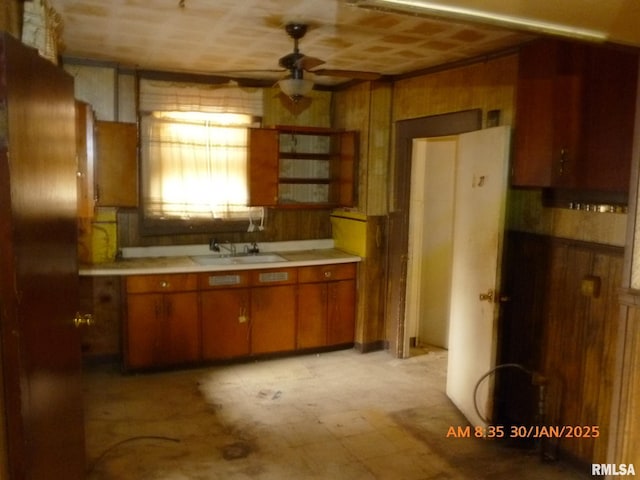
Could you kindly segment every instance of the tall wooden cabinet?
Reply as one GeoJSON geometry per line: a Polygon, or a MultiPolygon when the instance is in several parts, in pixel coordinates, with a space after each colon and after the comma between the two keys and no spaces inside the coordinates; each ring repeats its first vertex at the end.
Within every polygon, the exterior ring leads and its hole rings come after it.
{"type": "Polygon", "coordinates": [[[355,184],[357,161],[358,132],[342,131],[309,127],[280,127],[269,129],[251,129],[249,139],[249,190],[250,204],[283,208],[308,207],[330,208],[340,206],[354,206],[356,193],[355,184]]]}
{"type": "Polygon", "coordinates": [[[520,52],[516,110],[515,149],[511,183],[516,186],[607,191],[624,193],[628,192],[638,71],[638,53],[551,39],[545,39],[523,46],[520,52]]]}

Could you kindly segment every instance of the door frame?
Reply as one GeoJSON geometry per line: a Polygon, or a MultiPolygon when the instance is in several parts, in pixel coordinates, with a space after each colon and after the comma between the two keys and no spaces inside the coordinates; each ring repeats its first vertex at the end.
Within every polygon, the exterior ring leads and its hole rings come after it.
{"type": "Polygon", "coordinates": [[[454,135],[482,129],[482,108],[466,110],[397,121],[395,125],[395,143],[391,203],[389,215],[389,231],[395,234],[389,236],[387,255],[387,275],[386,330],[387,350],[398,359],[408,357],[409,353],[404,344],[405,330],[405,310],[408,252],[410,191],[412,162],[413,139],[419,138],[454,135]]]}

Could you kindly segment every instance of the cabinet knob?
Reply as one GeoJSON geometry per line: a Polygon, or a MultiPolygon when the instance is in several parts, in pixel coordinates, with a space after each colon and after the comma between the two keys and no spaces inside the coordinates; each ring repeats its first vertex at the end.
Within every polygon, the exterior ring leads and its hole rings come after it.
{"type": "Polygon", "coordinates": [[[565,166],[568,161],[569,157],[568,159],[569,152],[567,148],[562,148],[560,151],[559,170],[559,174],[562,175],[565,173],[565,166]]]}
{"type": "Polygon", "coordinates": [[[330,271],[325,271],[324,274],[325,278],[330,278],[332,276],[332,272],[330,271]]]}
{"type": "Polygon", "coordinates": [[[165,281],[162,281],[161,284],[160,284],[162,288],[168,288],[169,286],[169,282],[165,281]]]}

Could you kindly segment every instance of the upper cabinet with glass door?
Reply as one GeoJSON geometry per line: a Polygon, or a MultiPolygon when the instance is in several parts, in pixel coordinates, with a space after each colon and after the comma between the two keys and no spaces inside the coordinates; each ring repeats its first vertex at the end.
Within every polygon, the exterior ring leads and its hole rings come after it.
{"type": "Polygon", "coordinates": [[[250,204],[285,208],[306,207],[330,208],[340,206],[353,206],[355,202],[355,184],[357,161],[357,132],[343,131],[309,127],[276,127],[278,128],[251,129],[249,139],[249,190],[250,204]]]}

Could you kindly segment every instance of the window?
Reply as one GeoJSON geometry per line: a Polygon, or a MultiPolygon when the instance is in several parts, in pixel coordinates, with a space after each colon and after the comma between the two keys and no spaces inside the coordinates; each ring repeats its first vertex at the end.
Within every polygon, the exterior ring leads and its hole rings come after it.
{"type": "Polygon", "coordinates": [[[247,222],[259,215],[248,205],[247,156],[248,127],[260,125],[256,120],[255,109],[248,106],[242,93],[234,92],[230,97],[229,90],[202,85],[167,84],[163,82],[149,82],[141,85],[140,131],[141,159],[141,203],[144,232],[165,231],[239,230],[239,220],[246,229],[247,222]]]}
{"type": "Polygon", "coordinates": [[[191,112],[155,112],[141,118],[143,202],[146,216],[162,219],[221,219],[248,218],[247,163],[247,129],[251,124],[251,116],[235,114],[215,114],[191,112]]]}

